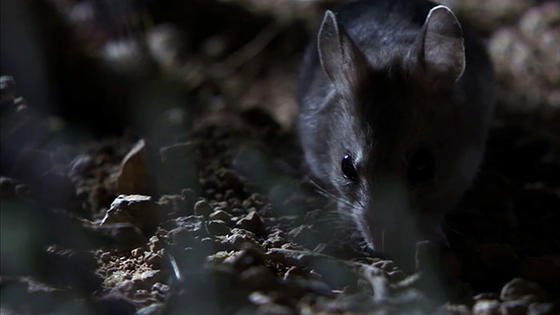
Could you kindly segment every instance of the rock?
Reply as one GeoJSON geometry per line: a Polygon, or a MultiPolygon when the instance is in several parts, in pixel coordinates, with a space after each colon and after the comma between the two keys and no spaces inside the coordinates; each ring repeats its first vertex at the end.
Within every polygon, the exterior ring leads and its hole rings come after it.
{"type": "Polygon", "coordinates": [[[206,228],[208,232],[208,234],[213,235],[225,235],[229,233],[231,231],[229,227],[221,220],[212,220],[207,223],[206,224],[206,228]]]}
{"type": "MultiPolygon", "coordinates": [[[[429,241],[421,241],[416,243],[415,262],[416,267],[416,271],[432,271],[435,266],[440,264],[441,256],[440,247],[433,242],[429,241]]],[[[380,263],[376,263],[375,265],[380,263]]]]}
{"type": "Polygon", "coordinates": [[[551,287],[560,288],[560,256],[543,256],[541,257],[527,257],[520,263],[519,272],[520,276],[526,279],[540,283],[551,287]]]}
{"type": "Polygon", "coordinates": [[[258,315],[290,315],[294,314],[294,311],[288,307],[283,305],[277,304],[264,304],[259,307],[256,313],[258,315]]]}
{"type": "Polygon", "coordinates": [[[146,144],[144,139],[140,139],[127,154],[123,160],[120,167],[120,171],[117,178],[117,193],[122,194],[150,194],[150,186],[151,178],[150,174],[146,144]]]}
{"type": "Polygon", "coordinates": [[[476,301],[481,300],[496,300],[499,298],[498,294],[497,294],[493,292],[486,292],[475,295],[472,299],[476,301]]]}
{"type": "Polygon", "coordinates": [[[222,210],[216,210],[209,215],[209,218],[213,220],[221,220],[227,223],[231,221],[232,215],[222,210]]]}
{"type": "Polygon", "coordinates": [[[110,208],[101,222],[102,225],[117,223],[130,223],[138,227],[145,232],[150,232],[154,230],[159,222],[159,216],[156,210],[155,204],[150,196],[138,195],[119,195],[112,203],[110,208]]]}
{"type": "Polygon", "coordinates": [[[489,243],[480,246],[479,248],[480,258],[483,264],[487,274],[491,275],[492,279],[499,279],[503,281],[510,279],[516,274],[519,259],[513,248],[509,245],[505,244],[489,243]]]}
{"type": "Polygon", "coordinates": [[[166,213],[176,215],[191,215],[194,203],[194,202],[187,201],[185,197],[181,194],[182,195],[165,195],[161,196],[157,204],[164,209],[166,213]]]}
{"type": "Polygon", "coordinates": [[[560,38],[560,30],[557,26],[560,15],[560,5],[552,1],[545,1],[539,5],[527,10],[519,20],[518,25],[501,28],[492,35],[489,45],[489,52],[494,62],[498,80],[498,99],[508,111],[523,113],[531,112],[551,116],[546,118],[554,121],[554,117],[558,117],[558,109],[560,105],[559,91],[560,71],[557,43],[560,38]]]}
{"type": "Polygon", "coordinates": [[[522,300],[518,300],[516,301],[507,301],[502,303],[500,307],[500,311],[502,315],[523,315],[527,314],[529,303],[526,301],[522,300]]]}
{"type": "Polygon", "coordinates": [[[19,198],[23,199],[31,197],[30,196],[30,187],[24,184],[19,184],[15,186],[15,195],[19,198]]]}
{"type": "Polygon", "coordinates": [[[162,280],[162,276],[160,270],[141,270],[139,271],[134,273],[132,277],[132,281],[139,287],[144,288],[150,288],[157,282],[158,282],[162,280]]]}
{"type": "Polygon", "coordinates": [[[464,305],[457,305],[451,304],[448,302],[440,307],[438,313],[438,314],[453,315],[469,315],[472,313],[471,312],[468,306],[464,305]]]}
{"type": "Polygon", "coordinates": [[[222,168],[220,169],[219,169],[217,173],[217,177],[222,187],[234,190],[236,192],[241,192],[243,188],[243,184],[235,172],[230,169],[222,168]]]}
{"type": "Polygon", "coordinates": [[[69,175],[70,177],[74,177],[85,174],[86,172],[90,170],[95,166],[95,162],[91,155],[87,154],[81,154],[77,156],[70,162],[70,168],[69,175]]]}
{"type": "Polygon", "coordinates": [[[164,147],[160,149],[160,155],[163,169],[161,173],[160,180],[163,191],[178,192],[185,188],[198,189],[198,183],[197,168],[195,164],[196,146],[194,142],[186,142],[184,143],[180,143],[170,146],[164,147]]]}
{"type": "Polygon", "coordinates": [[[20,183],[16,180],[11,178],[5,177],[1,176],[3,177],[0,177],[0,198],[5,199],[11,199],[15,197],[16,195],[15,191],[15,187],[20,183]]]}
{"type": "Polygon", "coordinates": [[[154,303],[150,305],[142,308],[138,310],[135,314],[138,315],[158,315],[163,314],[164,308],[164,304],[162,303],[154,303]]]}
{"type": "Polygon", "coordinates": [[[283,244],[287,243],[287,241],[283,235],[283,232],[280,230],[276,230],[268,235],[267,239],[263,242],[263,247],[268,248],[280,248],[283,244]]]}
{"type": "Polygon", "coordinates": [[[171,230],[170,230],[168,234],[170,239],[176,244],[184,246],[190,246],[195,243],[194,235],[193,231],[185,227],[178,227],[171,230]]]}
{"type": "Polygon", "coordinates": [[[231,230],[231,235],[229,235],[221,242],[226,244],[226,246],[236,250],[239,250],[251,248],[260,248],[260,244],[256,241],[254,233],[243,229],[235,228],[231,230]]]}
{"type": "Polygon", "coordinates": [[[253,248],[249,248],[236,252],[225,259],[224,262],[225,264],[234,265],[235,270],[239,271],[244,270],[252,266],[258,266],[264,264],[265,254],[261,251],[253,248]]]}
{"type": "Polygon", "coordinates": [[[500,313],[500,302],[496,300],[478,300],[473,307],[473,311],[472,314],[475,315],[503,315],[501,314],[500,313]]]}
{"type": "Polygon", "coordinates": [[[252,290],[268,288],[274,286],[276,283],[276,279],[274,275],[267,267],[263,266],[252,266],[241,272],[239,276],[239,280],[241,285],[248,288],[252,290]]]}
{"type": "Polygon", "coordinates": [[[197,201],[194,205],[194,213],[195,215],[207,217],[212,211],[212,208],[210,204],[204,199],[197,201]]]}
{"type": "Polygon", "coordinates": [[[273,302],[273,298],[270,296],[263,293],[259,291],[255,291],[250,294],[249,297],[248,296],[250,302],[257,305],[261,305],[268,304],[273,302]]]}
{"type": "Polygon", "coordinates": [[[265,232],[265,227],[263,222],[259,215],[255,212],[257,211],[252,211],[247,215],[243,218],[238,221],[237,224],[239,227],[250,231],[253,232],[258,235],[264,235],[266,231],[265,232]]]}
{"type": "Polygon", "coordinates": [[[125,296],[117,290],[111,290],[110,292],[102,296],[94,301],[94,305],[96,312],[103,314],[135,314],[136,308],[131,300],[125,296]]]}
{"type": "Polygon", "coordinates": [[[48,270],[49,283],[58,287],[67,287],[86,292],[90,291],[97,290],[102,281],[99,276],[94,273],[97,265],[95,258],[89,251],[81,251],[64,248],[54,245],[47,247],[41,261],[43,269],[48,270]]]}
{"type": "Polygon", "coordinates": [[[560,310],[559,307],[554,305],[555,304],[547,303],[533,303],[529,305],[529,306],[527,314],[530,315],[549,315],[558,314],[560,310]]]}
{"type": "Polygon", "coordinates": [[[69,208],[68,204],[75,196],[75,189],[74,185],[66,175],[54,171],[50,171],[45,174],[43,174],[35,184],[31,186],[31,190],[34,196],[54,207],[69,208]]]}
{"type": "Polygon", "coordinates": [[[84,225],[84,228],[92,234],[92,238],[102,240],[105,246],[114,247],[121,249],[133,249],[146,243],[147,239],[139,228],[129,223],[115,223],[117,224],[91,225],[84,225]]]}
{"type": "Polygon", "coordinates": [[[500,299],[503,301],[511,301],[523,299],[531,301],[536,301],[544,299],[547,293],[537,284],[520,278],[515,278],[506,284],[502,289],[500,295],[500,299]]]}
{"type": "Polygon", "coordinates": [[[87,199],[90,205],[91,209],[98,210],[105,209],[110,204],[114,197],[108,190],[105,186],[101,184],[96,184],[98,185],[93,186],[90,191],[87,199]]]}

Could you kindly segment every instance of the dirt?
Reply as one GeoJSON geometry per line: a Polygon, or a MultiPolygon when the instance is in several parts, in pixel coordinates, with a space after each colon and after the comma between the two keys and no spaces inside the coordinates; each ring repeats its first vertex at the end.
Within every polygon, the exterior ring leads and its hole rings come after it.
{"type": "MultiPolygon", "coordinates": [[[[304,33],[326,3],[313,4],[313,13],[292,15],[271,5],[246,9],[252,1],[242,1],[233,7],[251,18],[247,24],[283,21],[262,34],[264,48],[232,56],[238,37],[218,32],[198,39],[172,19],[173,14],[147,8],[156,22],[167,21],[166,28],[157,28],[158,34],[185,39],[187,47],[175,46],[180,39],[171,39],[161,54],[150,57],[160,70],[149,91],[127,81],[122,84],[140,97],[173,103],[157,112],[125,105],[106,119],[123,125],[119,132],[80,136],[84,129],[102,130],[104,118],[81,124],[70,115],[46,113],[19,96],[19,78],[3,77],[0,83],[2,166],[0,175],[1,233],[0,309],[2,313],[215,314],[244,313],[271,314],[323,313],[422,314],[557,314],[560,309],[560,145],[557,65],[552,67],[559,43],[546,39],[558,37],[560,8],[552,1],[524,1],[499,14],[484,6],[489,18],[479,24],[481,34],[486,35],[499,80],[498,107],[492,125],[485,158],[478,177],[457,209],[449,213],[443,225],[449,244],[419,241],[410,261],[395,260],[369,252],[355,231],[334,215],[335,202],[319,194],[307,177],[296,138],[290,125],[297,108],[291,96],[302,40],[285,35],[296,29],[304,33]],[[531,24],[537,14],[548,15],[542,24],[531,24]],[[537,28],[544,39],[529,35],[537,28]],[[184,90],[190,103],[179,102],[184,90]],[[276,58],[286,53],[286,61],[276,58]],[[516,53],[526,56],[521,62],[516,53]],[[129,118],[141,114],[141,120],[129,118]]],[[[71,21],[80,35],[92,31],[93,21],[71,21]]],[[[90,42],[94,53],[106,42],[102,28],[90,42]]],[[[207,14],[218,14],[208,7],[230,6],[219,1],[207,6],[195,1],[207,14]]],[[[466,18],[475,16],[473,7],[456,5],[466,18]]],[[[58,7],[75,13],[86,1],[58,7]]],[[[126,64],[136,70],[116,76],[135,77],[139,72],[135,65],[126,64]]],[[[153,40],[157,25],[141,33],[153,40]]]]}

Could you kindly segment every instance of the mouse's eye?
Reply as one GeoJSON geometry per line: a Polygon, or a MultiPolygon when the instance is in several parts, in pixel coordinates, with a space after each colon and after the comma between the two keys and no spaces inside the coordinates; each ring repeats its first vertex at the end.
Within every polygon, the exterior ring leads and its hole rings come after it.
{"type": "Polygon", "coordinates": [[[358,180],[358,176],[354,163],[352,156],[349,154],[345,154],[342,159],[341,164],[341,168],[343,173],[346,178],[354,182],[358,180]]]}
{"type": "Polygon", "coordinates": [[[410,183],[414,184],[418,184],[422,183],[427,182],[433,179],[435,175],[436,164],[435,159],[433,155],[429,149],[425,148],[420,148],[408,156],[407,161],[407,176],[410,183]]]}

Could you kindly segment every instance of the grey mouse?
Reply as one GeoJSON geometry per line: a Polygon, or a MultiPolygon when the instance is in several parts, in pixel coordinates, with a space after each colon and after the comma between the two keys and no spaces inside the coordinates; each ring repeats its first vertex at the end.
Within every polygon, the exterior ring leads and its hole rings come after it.
{"type": "Polygon", "coordinates": [[[374,251],[389,252],[414,246],[414,242],[437,234],[444,214],[455,207],[476,176],[483,154],[494,101],[494,83],[492,65],[481,42],[464,29],[449,7],[422,0],[363,0],[343,5],[332,11],[327,11],[316,37],[307,48],[301,68],[298,87],[298,101],[300,105],[298,132],[309,173],[319,187],[337,202],[337,211],[350,227],[357,230],[369,248],[374,251]]]}

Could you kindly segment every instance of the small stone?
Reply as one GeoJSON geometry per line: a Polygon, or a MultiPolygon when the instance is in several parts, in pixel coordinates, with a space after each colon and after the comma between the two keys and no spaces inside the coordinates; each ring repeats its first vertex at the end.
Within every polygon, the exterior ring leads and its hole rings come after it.
{"type": "Polygon", "coordinates": [[[497,294],[493,292],[483,292],[485,293],[481,293],[474,296],[473,298],[475,301],[482,300],[496,300],[499,298],[498,294],[497,294]]]}
{"type": "Polygon", "coordinates": [[[116,223],[131,223],[140,228],[141,230],[149,232],[154,230],[160,220],[154,203],[152,197],[143,195],[119,195],[112,203],[104,218],[101,220],[101,225],[116,223]]]}
{"type": "Polygon", "coordinates": [[[147,154],[146,144],[144,139],[140,139],[127,154],[123,160],[120,167],[120,171],[117,178],[117,193],[124,194],[148,194],[150,191],[150,173],[147,154]]]}
{"type": "Polygon", "coordinates": [[[7,198],[5,199],[13,198],[15,195],[15,187],[20,183],[16,180],[11,178],[5,177],[1,176],[3,177],[0,177],[0,198],[7,198]]]}
{"type": "Polygon", "coordinates": [[[503,301],[510,301],[523,299],[527,299],[532,300],[535,298],[542,298],[546,296],[546,292],[537,284],[520,278],[515,278],[506,284],[502,289],[500,295],[500,299],[503,301]]]}
{"type": "Polygon", "coordinates": [[[530,315],[548,315],[559,314],[559,307],[554,305],[555,304],[547,303],[533,303],[529,305],[527,314],[530,315]]]}
{"type": "Polygon", "coordinates": [[[259,305],[268,304],[273,302],[273,300],[270,296],[263,293],[259,291],[254,291],[256,292],[252,292],[249,296],[249,301],[254,304],[259,305]]]}
{"type": "Polygon", "coordinates": [[[264,266],[253,266],[243,271],[239,276],[239,280],[241,284],[245,287],[252,289],[261,289],[273,286],[276,282],[275,276],[269,269],[264,266]]]}
{"type": "Polygon", "coordinates": [[[132,277],[132,281],[137,285],[138,285],[143,288],[148,288],[152,287],[153,284],[161,280],[161,272],[158,270],[146,270],[144,271],[136,272],[132,277]]]}
{"type": "Polygon", "coordinates": [[[264,235],[265,233],[265,227],[263,222],[259,215],[254,211],[253,211],[237,222],[237,226],[244,229],[251,231],[258,235],[264,235]]]}
{"type": "Polygon", "coordinates": [[[499,270],[503,273],[505,269],[510,269],[516,266],[516,261],[518,261],[518,258],[514,250],[510,245],[504,244],[492,243],[482,245],[479,249],[480,253],[480,257],[488,269],[493,270],[499,270]],[[508,266],[508,268],[504,267],[508,266]]]}
{"type": "Polygon", "coordinates": [[[439,310],[438,314],[457,315],[469,315],[472,313],[471,312],[468,306],[464,305],[457,305],[451,304],[448,302],[439,308],[439,310]]]}
{"type": "Polygon", "coordinates": [[[265,304],[260,306],[256,313],[258,315],[291,315],[295,313],[294,311],[287,306],[282,305],[278,304],[265,304]]]}
{"type": "Polygon", "coordinates": [[[180,191],[185,188],[195,189],[198,185],[197,167],[195,163],[196,157],[196,144],[193,142],[184,142],[161,148],[160,153],[163,168],[162,170],[161,183],[166,191],[180,191]]]}
{"type": "Polygon", "coordinates": [[[529,303],[526,301],[522,300],[518,300],[516,301],[507,301],[502,303],[500,307],[501,314],[504,315],[523,315],[527,314],[527,309],[528,311],[529,303]]]}
{"type": "Polygon", "coordinates": [[[142,252],[142,248],[136,248],[131,251],[131,256],[134,257],[138,257],[140,256],[142,252]]]}
{"type": "Polygon", "coordinates": [[[15,186],[15,195],[20,198],[25,198],[29,197],[30,193],[30,187],[24,184],[19,184],[15,186]]]}
{"type": "Polygon", "coordinates": [[[519,269],[519,273],[523,278],[540,283],[558,287],[560,280],[560,257],[556,256],[543,256],[541,257],[526,257],[520,264],[519,269]]]}
{"type": "Polygon", "coordinates": [[[94,160],[90,155],[86,154],[81,154],[77,156],[70,162],[70,166],[69,177],[73,177],[85,174],[86,172],[90,170],[95,166],[95,162],[94,160]]]}
{"type": "Polygon", "coordinates": [[[155,290],[160,292],[165,293],[169,292],[170,288],[169,286],[160,282],[156,282],[152,287],[152,290],[155,290]]]}
{"type": "Polygon", "coordinates": [[[478,300],[473,307],[473,311],[472,314],[475,315],[501,315],[500,312],[500,302],[496,300],[478,300]]]}
{"type": "Polygon", "coordinates": [[[204,199],[197,201],[194,205],[194,211],[195,215],[207,217],[212,211],[212,208],[208,202],[204,199]]]}
{"type": "Polygon", "coordinates": [[[229,169],[221,168],[220,170],[219,168],[217,175],[223,187],[226,187],[235,191],[238,192],[242,191],[243,187],[243,184],[237,175],[233,171],[229,169]]]}
{"type": "Polygon", "coordinates": [[[221,220],[211,220],[213,221],[209,221],[206,225],[206,228],[208,232],[208,234],[213,235],[225,235],[229,233],[231,231],[229,227],[221,220]]]}
{"type": "Polygon", "coordinates": [[[225,264],[229,264],[234,266],[236,270],[244,270],[252,266],[256,266],[264,264],[264,258],[265,256],[263,252],[257,249],[249,248],[236,252],[225,259],[224,262],[225,264]]]}
{"type": "Polygon", "coordinates": [[[138,310],[135,314],[138,315],[156,315],[163,314],[164,312],[164,306],[166,306],[162,303],[154,303],[150,305],[142,308],[138,310]]]}
{"type": "Polygon", "coordinates": [[[221,220],[227,223],[228,222],[230,222],[232,215],[222,210],[216,210],[209,215],[209,218],[213,220],[221,220]]]}
{"type": "Polygon", "coordinates": [[[146,239],[140,228],[128,223],[114,223],[116,224],[93,225],[82,225],[89,233],[95,234],[92,237],[102,239],[109,247],[119,247],[119,249],[132,249],[137,247],[146,243],[146,239]]]}
{"type": "Polygon", "coordinates": [[[36,184],[31,187],[34,194],[38,196],[41,200],[47,202],[53,206],[66,207],[68,202],[75,196],[75,189],[74,185],[66,175],[54,171],[50,171],[41,176],[36,184]]]}

